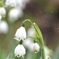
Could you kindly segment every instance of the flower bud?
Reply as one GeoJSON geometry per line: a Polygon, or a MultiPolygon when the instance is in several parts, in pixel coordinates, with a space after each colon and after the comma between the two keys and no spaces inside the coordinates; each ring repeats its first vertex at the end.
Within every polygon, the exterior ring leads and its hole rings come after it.
{"type": "Polygon", "coordinates": [[[33,46],[33,50],[35,53],[39,52],[40,46],[39,47],[38,43],[34,43],[33,46]]]}
{"type": "Polygon", "coordinates": [[[18,40],[16,41],[24,40],[26,37],[26,31],[24,27],[20,27],[19,30],[18,28],[15,34],[15,38],[14,39],[18,40]]]}
{"type": "Polygon", "coordinates": [[[5,5],[6,7],[10,6],[15,7],[16,5],[16,0],[7,0],[5,1],[5,5]]]}
{"type": "Polygon", "coordinates": [[[21,18],[23,16],[23,12],[21,8],[14,8],[10,10],[9,13],[9,20],[10,22],[14,22],[14,21],[19,19],[17,18],[21,18]]]}
{"type": "Polygon", "coordinates": [[[18,59],[21,55],[23,57],[26,53],[26,51],[24,47],[24,46],[19,44],[15,49],[14,51],[15,57],[18,57],[18,59]]]}
{"type": "Polygon", "coordinates": [[[36,35],[35,36],[36,33],[34,28],[32,27],[30,28],[29,28],[27,32],[28,36],[32,36],[35,37],[36,35]]]}
{"type": "Polygon", "coordinates": [[[0,15],[5,16],[6,12],[5,8],[4,7],[0,7],[0,15]]]}
{"type": "Polygon", "coordinates": [[[8,33],[8,25],[6,21],[0,21],[0,33],[4,33],[4,34],[8,33]]]}
{"type": "Polygon", "coordinates": [[[30,38],[28,38],[23,41],[23,45],[31,51],[33,51],[32,47],[33,45],[33,40],[30,38]]]}

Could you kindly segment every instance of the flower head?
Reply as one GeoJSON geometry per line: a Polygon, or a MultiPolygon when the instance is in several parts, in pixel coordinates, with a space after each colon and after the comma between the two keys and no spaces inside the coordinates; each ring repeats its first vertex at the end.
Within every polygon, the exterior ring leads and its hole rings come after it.
{"type": "Polygon", "coordinates": [[[15,38],[14,39],[18,40],[16,41],[24,40],[26,37],[26,31],[24,27],[20,27],[19,30],[18,28],[15,34],[15,38]]]}
{"type": "Polygon", "coordinates": [[[4,7],[0,7],[0,15],[5,16],[6,12],[5,8],[4,7]]]}
{"type": "Polygon", "coordinates": [[[10,10],[9,15],[9,20],[10,22],[14,22],[14,21],[19,19],[17,18],[21,18],[23,16],[23,12],[22,9],[16,8],[14,8],[10,10]],[[13,19],[13,20],[12,21],[12,19],[13,19]]]}
{"type": "Polygon", "coordinates": [[[28,36],[35,36],[36,33],[34,28],[32,27],[30,28],[29,28],[27,32],[28,36]]]}
{"type": "Polygon", "coordinates": [[[15,49],[14,51],[15,57],[25,56],[24,55],[26,54],[26,50],[25,50],[24,46],[19,44],[15,49]]]}
{"type": "Polygon", "coordinates": [[[33,51],[32,46],[33,46],[33,42],[31,38],[28,38],[23,41],[23,45],[31,51],[33,51]]]}
{"type": "Polygon", "coordinates": [[[11,6],[15,7],[16,5],[16,0],[6,0],[5,3],[5,5],[6,7],[11,6]]]}
{"type": "Polygon", "coordinates": [[[50,49],[46,46],[44,47],[45,55],[46,59],[52,59],[50,57],[52,54],[52,50],[50,49]]]}
{"type": "Polygon", "coordinates": [[[8,25],[6,21],[0,21],[0,33],[4,33],[4,34],[8,33],[8,25]]]}
{"type": "Polygon", "coordinates": [[[5,2],[5,6],[8,7],[8,6],[17,7],[24,9],[25,8],[27,3],[31,1],[29,0],[6,0],[5,2]]]}
{"type": "Polygon", "coordinates": [[[38,43],[34,43],[33,46],[33,50],[35,53],[39,51],[40,47],[38,43]]]}

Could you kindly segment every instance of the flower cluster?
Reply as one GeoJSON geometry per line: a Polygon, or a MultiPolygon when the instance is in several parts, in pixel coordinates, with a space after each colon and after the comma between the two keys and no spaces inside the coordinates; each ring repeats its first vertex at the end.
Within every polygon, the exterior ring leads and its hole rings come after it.
{"type": "Polygon", "coordinates": [[[2,22],[2,20],[3,16],[4,18],[6,14],[6,11],[4,7],[0,7],[0,33],[6,34],[7,32],[8,34],[8,26],[7,22],[3,20],[2,22]]]}
{"type": "Polygon", "coordinates": [[[17,29],[16,33],[15,33],[15,38],[14,39],[20,42],[23,41],[23,44],[22,43],[17,45],[14,51],[15,57],[20,57],[21,56],[23,57],[26,54],[26,50],[25,47],[29,47],[29,49],[36,53],[39,52],[40,47],[38,43],[35,43],[33,41],[31,41],[31,38],[28,38],[26,37],[26,31],[25,28],[22,26],[19,29],[17,29]],[[26,46],[24,47],[24,46],[26,46]]]}
{"type": "Polygon", "coordinates": [[[26,49],[24,48],[26,48],[32,52],[35,52],[36,53],[40,51],[40,58],[43,59],[48,59],[49,58],[50,59],[50,56],[51,50],[46,47],[44,43],[42,34],[39,28],[36,23],[33,23],[29,20],[27,19],[22,22],[22,26],[18,29],[17,30],[15,34],[15,38],[14,39],[18,41],[19,41],[19,43],[16,47],[14,51],[15,57],[19,58],[19,57],[23,56],[22,57],[26,54],[26,49]],[[26,30],[25,27],[24,27],[26,22],[30,22],[32,25],[31,29],[30,27],[29,29],[26,34],[26,30]]]}
{"type": "Polygon", "coordinates": [[[0,33],[4,33],[3,34],[8,32],[8,25],[6,21],[2,21],[2,20],[6,20],[12,23],[14,22],[23,16],[23,11],[25,8],[28,2],[30,2],[30,0],[7,0],[3,1],[1,0],[0,3],[1,3],[0,6],[1,4],[0,9],[0,26],[1,30],[0,28],[0,33]]]}
{"type": "Polygon", "coordinates": [[[26,2],[27,3],[31,0],[7,0],[5,1],[5,5],[6,7],[10,6],[15,7],[19,7],[24,8],[26,6],[26,2]]]}
{"type": "Polygon", "coordinates": [[[17,20],[23,16],[23,8],[24,10],[28,2],[30,2],[30,0],[6,0],[5,2],[5,6],[6,8],[11,7],[12,7],[9,11],[8,15],[9,19],[9,22],[13,22],[12,23],[17,20]]]}

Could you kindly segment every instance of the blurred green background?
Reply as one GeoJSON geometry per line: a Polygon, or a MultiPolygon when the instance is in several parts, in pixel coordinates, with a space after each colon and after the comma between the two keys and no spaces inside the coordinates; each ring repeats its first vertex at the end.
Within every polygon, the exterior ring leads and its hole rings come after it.
{"type": "MultiPolygon", "coordinates": [[[[24,10],[24,14],[22,18],[18,18],[20,19],[14,22],[15,23],[11,23],[6,19],[8,18],[4,19],[8,22],[9,28],[9,32],[6,34],[0,34],[0,59],[5,59],[5,58],[9,53],[13,51],[15,47],[18,43],[15,39],[14,41],[14,36],[17,29],[20,27],[23,20],[28,19],[32,20],[32,21],[37,23],[37,24],[41,30],[43,35],[45,44],[51,49],[55,51],[56,48],[59,44],[59,0],[31,0],[31,2],[27,4],[26,8],[24,10]]],[[[28,28],[28,27],[31,25],[27,24],[29,25],[26,25],[27,30],[28,28]]]]}

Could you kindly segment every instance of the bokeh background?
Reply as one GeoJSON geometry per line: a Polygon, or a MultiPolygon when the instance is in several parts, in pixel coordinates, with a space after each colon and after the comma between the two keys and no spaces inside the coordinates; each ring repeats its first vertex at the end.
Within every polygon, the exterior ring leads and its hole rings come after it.
{"type": "MultiPolygon", "coordinates": [[[[8,23],[9,29],[7,34],[2,34],[1,32],[0,37],[0,59],[5,59],[6,56],[12,51],[13,51],[13,50],[18,43],[15,39],[14,41],[14,36],[16,31],[21,25],[22,21],[26,19],[30,19],[31,21],[36,22],[40,29],[41,29],[44,39],[45,44],[50,48],[50,49],[55,50],[56,48],[59,44],[59,0],[32,0],[26,5],[26,9],[25,7],[23,11],[23,16],[14,22],[12,23],[8,21],[8,18],[6,14],[5,21],[8,23]]],[[[30,25],[29,23],[27,26],[26,24],[26,29],[28,29],[30,25]]]]}

